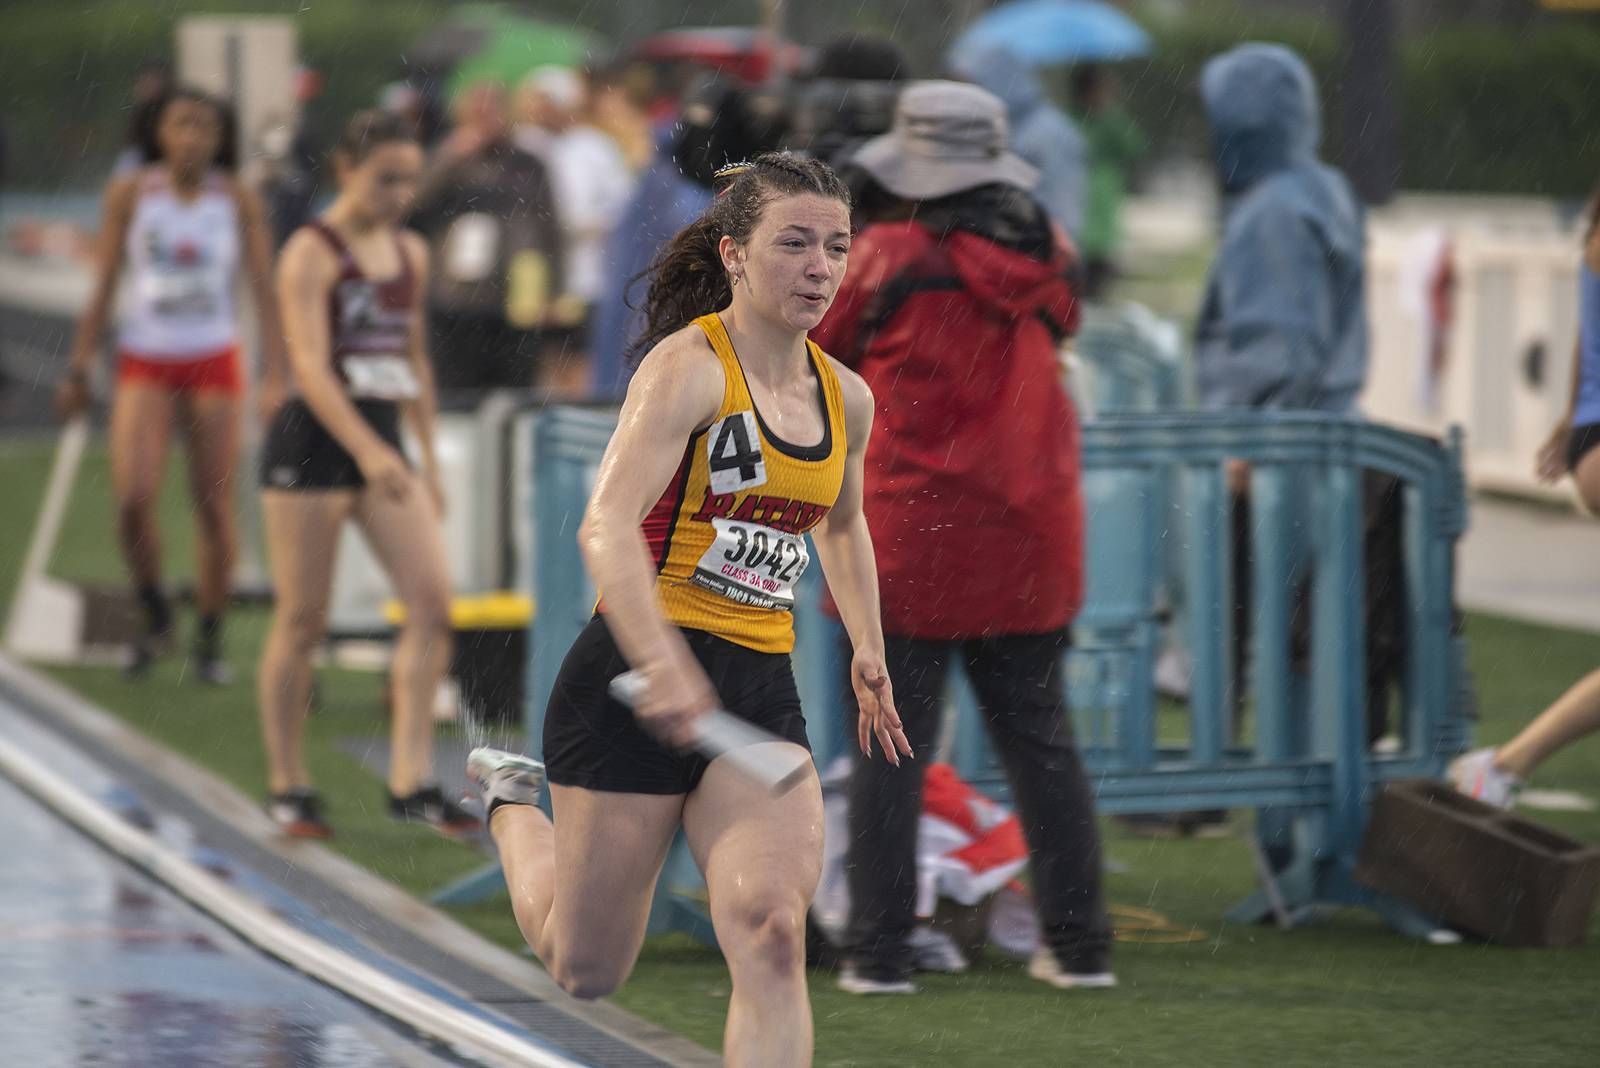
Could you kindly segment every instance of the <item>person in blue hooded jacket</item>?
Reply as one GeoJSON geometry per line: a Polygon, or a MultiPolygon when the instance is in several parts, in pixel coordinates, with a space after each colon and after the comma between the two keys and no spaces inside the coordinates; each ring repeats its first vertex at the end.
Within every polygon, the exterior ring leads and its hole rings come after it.
{"type": "Polygon", "coordinates": [[[1071,118],[1049,100],[1033,68],[1003,45],[988,43],[959,48],[949,61],[954,76],[974,83],[998,96],[1006,106],[1011,150],[1037,170],[1040,176],[1032,194],[1075,243],[1081,235],[1088,178],[1088,151],[1086,139],[1071,118]]]}
{"type": "MultiPolygon", "coordinates": [[[[1322,129],[1311,71],[1296,53],[1280,45],[1250,43],[1213,58],[1204,69],[1200,85],[1223,201],[1223,233],[1208,279],[1195,335],[1196,398],[1203,409],[1262,409],[1353,414],[1365,379],[1367,361],[1363,210],[1345,176],[1316,157],[1322,129]]],[[[1365,480],[1369,735],[1386,731],[1386,695],[1402,651],[1393,633],[1399,605],[1396,583],[1398,486],[1370,472],[1365,480]]],[[[1252,623],[1252,538],[1248,465],[1234,460],[1228,466],[1232,524],[1235,711],[1242,710],[1252,623]]],[[[1226,820],[1225,812],[1189,812],[1125,818],[1130,829],[1152,833],[1193,833],[1226,820]]],[[[1303,591],[1296,599],[1290,650],[1297,669],[1304,669],[1308,645],[1308,620],[1303,591]]]]}
{"type": "Polygon", "coordinates": [[[1225,205],[1221,246],[1208,278],[1197,330],[1195,356],[1198,400],[1207,409],[1256,408],[1347,413],[1354,409],[1367,369],[1363,210],[1345,177],[1316,157],[1321,132],[1318,103],[1310,70],[1297,54],[1279,45],[1243,44],[1211,60],[1202,72],[1201,91],[1225,205]]]}

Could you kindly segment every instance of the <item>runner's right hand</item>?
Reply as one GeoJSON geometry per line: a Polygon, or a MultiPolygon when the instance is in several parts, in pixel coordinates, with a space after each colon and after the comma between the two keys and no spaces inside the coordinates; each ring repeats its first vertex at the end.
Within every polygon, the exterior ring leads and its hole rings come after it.
{"type": "Polygon", "coordinates": [[[684,647],[665,659],[645,666],[639,670],[645,679],[646,687],[634,710],[643,728],[669,745],[681,749],[691,748],[694,741],[694,721],[719,706],[716,691],[700,665],[684,647]]]}
{"type": "Polygon", "coordinates": [[[54,398],[55,410],[61,419],[68,420],[82,414],[90,405],[90,394],[87,377],[79,373],[69,373],[58,386],[54,398]]]}
{"type": "Polygon", "coordinates": [[[412,487],[413,477],[404,461],[394,449],[384,446],[358,458],[358,464],[365,482],[387,498],[397,501],[404,499],[412,487]]]}

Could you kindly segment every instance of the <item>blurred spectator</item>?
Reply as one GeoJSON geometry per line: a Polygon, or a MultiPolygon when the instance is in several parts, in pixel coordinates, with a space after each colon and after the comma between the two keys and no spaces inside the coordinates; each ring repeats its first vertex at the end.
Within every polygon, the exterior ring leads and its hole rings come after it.
{"type": "Polygon", "coordinates": [[[725,75],[704,73],[683,98],[683,110],[673,135],[661,142],[656,160],[643,174],[633,198],[620,219],[605,253],[606,278],[594,315],[592,342],[594,394],[602,398],[619,397],[625,390],[630,372],[625,355],[644,330],[643,312],[632,298],[636,288],[642,306],[645,275],[659,251],[675,233],[698,217],[710,199],[714,172],[725,163],[747,159],[776,147],[781,131],[749,106],[749,90],[725,75]]]}
{"type": "Polygon", "coordinates": [[[548,172],[541,160],[517,147],[510,138],[504,89],[486,82],[466,89],[457,102],[457,126],[437,147],[424,173],[411,223],[428,239],[435,268],[431,284],[432,352],[441,394],[498,387],[531,388],[535,380],[541,328],[548,316],[553,294],[560,292],[560,234],[548,172]]]}
{"type": "Polygon", "coordinates": [[[910,76],[910,61],[902,49],[891,40],[868,34],[847,33],[832,39],[821,48],[808,80],[797,89],[787,141],[790,148],[806,151],[839,170],[861,143],[890,130],[900,88],[910,76]]]}
{"type": "Polygon", "coordinates": [[[1071,735],[1062,668],[1070,624],[1083,598],[1083,523],[1077,419],[1058,367],[1058,345],[1078,327],[1071,256],[1043,206],[1029,194],[1038,172],[1008,150],[1003,102],[972,84],[912,82],[900,96],[892,132],[866,143],[854,159],[883,188],[882,209],[855,238],[850,270],[814,340],[865,378],[879,402],[865,464],[865,511],[874,535],[889,672],[897,705],[917,759],[901,767],[860,759],[851,778],[849,861],[851,968],[840,986],[853,993],[909,992],[922,772],[934,754],[950,664],[963,664],[1009,777],[1029,847],[1045,946],[1028,968],[1034,977],[1059,986],[1111,986],[1109,932],[1101,900],[1100,854],[1089,785],[1071,735]]]}
{"type": "Polygon", "coordinates": [[[1040,176],[1034,195],[1075,243],[1081,234],[1087,185],[1088,150],[1084,137],[1072,120],[1048,99],[1033,67],[1002,46],[985,44],[964,50],[952,58],[951,65],[956,76],[980,85],[999,97],[1006,105],[1012,150],[1038,170],[1040,176]]]}
{"type": "Polygon", "coordinates": [[[269,128],[263,136],[264,176],[261,189],[275,246],[280,248],[291,234],[310,219],[318,192],[318,176],[322,156],[310,132],[315,126],[310,111],[323,89],[324,81],[319,72],[302,67],[296,73],[294,81],[297,109],[292,125],[286,121],[269,128]]]}
{"type": "Polygon", "coordinates": [[[651,163],[655,155],[655,137],[651,130],[648,114],[648,96],[639,86],[648,83],[649,73],[642,68],[603,69],[590,76],[591,103],[590,120],[595,127],[610,136],[622,154],[631,173],[638,175],[651,163]]]}
{"type": "Polygon", "coordinates": [[[1216,167],[1226,201],[1223,235],[1206,287],[1197,330],[1195,361],[1200,404],[1207,408],[1268,408],[1342,413],[1352,410],[1365,379],[1367,359],[1363,209],[1343,175],[1316,158],[1321,129],[1317,100],[1309,69],[1295,53],[1278,45],[1245,44],[1210,61],[1204,71],[1200,92],[1211,126],[1216,167]]]}
{"type": "Polygon", "coordinates": [[[1073,72],[1073,104],[1088,147],[1089,177],[1082,230],[1077,240],[1084,263],[1084,296],[1091,300],[1101,299],[1115,272],[1115,260],[1122,241],[1121,212],[1130,170],[1147,151],[1146,140],[1120,100],[1114,75],[1108,68],[1097,64],[1084,64],[1073,72]]]}
{"type": "Polygon", "coordinates": [[[149,162],[143,147],[151,141],[161,105],[174,84],[170,67],[164,60],[146,59],[136,68],[129,90],[129,121],[124,146],[115,159],[112,170],[113,175],[123,175],[139,169],[149,162]]]}
{"type": "MultiPolygon", "coordinates": [[[[1363,209],[1343,175],[1316,158],[1321,128],[1315,87],[1309,69],[1296,53],[1279,45],[1244,44],[1208,62],[1200,83],[1224,205],[1223,233],[1198,316],[1195,355],[1198,401],[1206,409],[1261,409],[1353,414],[1365,377],[1367,360],[1363,209]]],[[[1385,731],[1377,696],[1398,666],[1403,629],[1398,486],[1392,479],[1370,472],[1365,480],[1369,734],[1375,739],[1385,731]]],[[[1226,471],[1232,502],[1234,601],[1234,688],[1235,730],[1244,705],[1253,619],[1252,517],[1248,465],[1233,460],[1226,471]]],[[[1309,669],[1308,577],[1301,573],[1294,600],[1289,651],[1297,673],[1309,669]]],[[[1225,819],[1223,813],[1180,814],[1177,821],[1185,833],[1225,819]]],[[[1297,529],[1307,521],[1304,506],[1291,513],[1297,529]]],[[[1155,824],[1161,817],[1139,817],[1130,822],[1155,824]]]]}
{"type": "Polygon", "coordinates": [[[378,109],[404,117],[410,124],[423,148],[434,146],[442,135],[445,124],[442,112],[430,83],[425,83],[428,87],[420,87],[410,80],[388,83],[380,91],[378,97],[378,109]]]}
{"type": "Polygon", "coordinates": [[[635,180],[614,141],[588,122],[587,88],[577,70],[547,65],[532,72],[523,85],[525,120],[515,133],[518,146],[544,160],[552,182],[563,241],[564,286],[552,307],[540,380],[566,396],[583,391],[588,385],[588,327],[591,310],[604,288],[604,245],[633,193],[635,180]]]}
{"type": "MultiPolygon", "coordinates": [[[[1591,514],[1600,514],[1600,190],[1598,186],[1588,205],[1579,276],[1579,327],[1568,407],[1536,455],[1536,470],[1541,481],[1551,485],[1570,474],[1579,498],[1591,514]]],[[[1479,749],[1460,758],[1451,766],[1451,777],[1458,789],[1489,804],[1507,808],[1513,806],[1524,782],[1547,760],[1572,743],[1600,731],[1600,671],[1593,671],[1575,684],[1510,741],[1498,747],[1479,749]]]]}
{"type": "Polygon", "coordinates": [[[867,34],[847,33],[834,38],[821,48],[809,79],[796,88],[786,146],[813,155],[834,167],[849,189],[858,208],[869,183],[863,172],[849,164],[850,157],[862,143],[891,129],[898,94],[910,75],[910,61],[901,48],[889,39],[867,34]]]}

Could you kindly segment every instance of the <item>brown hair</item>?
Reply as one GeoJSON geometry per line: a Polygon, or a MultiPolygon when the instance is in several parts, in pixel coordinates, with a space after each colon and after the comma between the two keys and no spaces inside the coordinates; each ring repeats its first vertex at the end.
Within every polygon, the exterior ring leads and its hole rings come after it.
{"type": "Polygon", "coordinates": [[[352,167],[359,166],[378,148],[386,144],[401,142],[417,143],[417,137],[413,122],[400,115],[383,109],[369,109],[355,113],[347,123],[334,149],[335,155],[352,167]]]}
{"type": "Polygon", "coordinates": [[[210,166],[231,173],[237,170],[237,117],[232,107],[221,99],[199,89],[185,85],[170,86],[159,96],[136,109],[135,136],[144,163],[156,163],[165,159],[159,138],[160,122],[169,106],[178,101],[194,102],[210,108],[217,118],[219,130],[218,146],[210,166]]]}
{"type": "Polygon", "coordinates": [[[847,187],[827,165],[818,160],[784,153],[765,153],[748,162],[723,168],[716,176],[716,197],[700,218],[677,233],[640,278],[650,279],[645,305],[646,329],[627,354],[633,364],[659,342],[699,317],[727,306],[733,293],[717,246],[724,235],[742,243],[748,240],[768,203],[782,196],[813,194],[836,199],[849,210],[851,201],[847,187]]]}

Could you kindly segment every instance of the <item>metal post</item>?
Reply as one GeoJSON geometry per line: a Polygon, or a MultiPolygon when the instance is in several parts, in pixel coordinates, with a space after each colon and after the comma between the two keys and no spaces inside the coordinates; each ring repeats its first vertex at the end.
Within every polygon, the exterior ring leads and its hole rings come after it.
{"type": "Polygon", "coordinates": [[[1358,194],[1369,204],[1384,204],[1392,198],[1398,181],[1400,165],[1397,136],[1396,99],[1401,90],[1395,51],[1395,21],[1390,0],[1346,0],[1344,11],[1344,39],[1339,121],[1341,158],[1345,169],[1358,194]]]}

